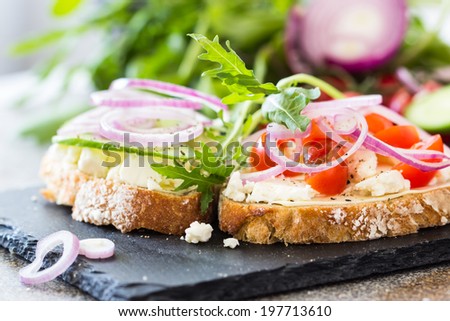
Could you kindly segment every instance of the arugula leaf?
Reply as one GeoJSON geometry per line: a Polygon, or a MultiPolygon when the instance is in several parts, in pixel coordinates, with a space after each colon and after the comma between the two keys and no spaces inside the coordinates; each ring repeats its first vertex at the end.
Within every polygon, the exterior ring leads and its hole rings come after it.
{"type": "Polygon", "coordinates": [[[311,99],[315,99],[319,97],[321,91],[317,88],[312,89],[308,89],[293,87],[285,89],[278,94],[273,94],[268,96],[262,106],[262,111],[265,117],[271,121],[281,124],[283,124],[288,128],[293,131],[300,129],[301,131],[305,131],[310,122],[310,119],[303,115],[301,115],[301,111],[304,109],[311,99]]]}
{"type": "Polygon", "coordinates": [[[267,83],[261,84],[256,78],[252,70],[247,69],[244,62],[242,60],[231,47],[229,41],[226,42],[227,50],[219,43],[219,38],[217,35],[212,41],[200,34],[187,34],[192,38],[198,42],[207,52],[200,55],[199,59],[218,63],[220,67],[206,71],[202,75],[206,75],[220,79],[225,86],[230,90],[231,94],[223,98],[223,103],[228,104],[232,104],[244,101],[261,99],[266,95],[280,92],[273,83],[267,83]]]}
{"type": "Polygon", "coordinates": [[[196,159],[201,163],[201,167],[210,174],[216,175],[222,177],[228,177],[234,169],[234,167],[232,164],[232,160],[235,152],[230,152],[222,150],[222,144],[219,142],[211,142],[209,143],[201,143],[201,151],[197,150],[195,153],[196,159]]]}
{"type": "MultiPolygon", "coordinates": [[[[284,125],[293,131],[299,129],[304,132],[310,121],[307,117],[300,114],[309,101],[320,97],[320,90],[317,88],[312,89],[298,88],[290,88],[291,82],[297,80],[288,78],[278,86],[268,83],[261,84],[256,78],[253,72],[245,67],[245,64],[231,47],[228,41],[226,43],[228,51],[220,45],[218,35],[212,41],[200,34],[188,34],[194,39],[207,51],[198,57],[199,59],[212,61],[221,64],[217,68],[206,71],[202,75],[208,75],[212,77],[219,78],[226,87],[232,92],[222,100],[226,104],[244,101],[252,101],[265,98],[262,108],[263,115],[269,120],[284,125]]],[[[243,117],[240,117],[239,128],[245,123],[245,119],[249,113],[249,106],[243,108],[243,117]]],[[[249,129],[237,128],[234,123],[234,134],[245,132],[249,129]]],[[[252,119],[250,118],[248,128],[252,123],[252,119]]],[[[236,136],[230,133],[229,137],[236,136]]],[[[305,75],[310,78],[315,78],[305,75]]]]}
{"type": "Polygon", "coordinates": [[[179,146],[172,148],[156,148],[150,149],[140,148],[136,146],[125,146],[105,140],[97,140],[88,135],[85,137],[80,137],[68,138],[57,136],[53,136],[52,142],[58,144],[68,146],[74,146],[84,148],[99,149],[99,150],[122,153],[122,152],[144,156],[174,160],[189,161],[195,153],[189,146],[179,146]]]}
{"type": "Polygon", "coordinates": [[[151,167],[158,173],[168,178],[177,179],[182,179],[183,181],[181,185],[176,190],[178,191],[186,189],[196,185],[197,191],[201,193],[201,212],[205,213],[209,205],[213,199],[213,190],[214,186],[224,183],[226,177],[223,177],[212,174],[205,176],[201,168],[199,167],[192,169],[192,171],[188,171],[185,167],[176,163],[175,166],[167,166],[160,164],[152,164],[151,167]]]}

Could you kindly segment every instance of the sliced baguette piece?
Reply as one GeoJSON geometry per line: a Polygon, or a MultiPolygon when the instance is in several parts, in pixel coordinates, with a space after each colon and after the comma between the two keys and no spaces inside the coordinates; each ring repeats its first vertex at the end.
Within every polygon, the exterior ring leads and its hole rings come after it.
{"type": "Polygon", "coordinates": [[[450,185],[448,185],[426,190],[370,199],[363,202],[339,203],[326,202],[322,204],[318,202],[302,206],[288,206],[259,203],[247,203],[235,201],[221,194],[219,202],[219,225],[221,230],[230,234],[239,240],[262,244],[268,244],[277,242],[292,243],[335,243],[366,240],[404,235],[415,233],[422,228],[444,225],[450,222],[450,185]]]}
{"type": "Polygon", "coordinates": [[[213,215],[213,203],[205,214],[201,214],[200,205],[200,193],[194,191],[184,194],[179,194],[167,192],[155,191],[107,179],[87,175],[80,171],[75,164],[69,164],[55,158],[50,151],[42,160],[40,173],[47,186],[40,191],[44,198],[51,202],[61,205],[73,206],[72,211],[72,219],[97,225],[112,225],[123,233],[142,228],[151,230],[166,234],[182,235],[192,222],[196,221],[203,222],[211,222],[213,215]]]}

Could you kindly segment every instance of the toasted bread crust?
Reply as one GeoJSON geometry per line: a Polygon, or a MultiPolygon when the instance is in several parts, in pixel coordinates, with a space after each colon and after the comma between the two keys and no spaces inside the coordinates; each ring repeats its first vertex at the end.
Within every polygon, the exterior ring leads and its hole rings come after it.
{"type": "Polygon", "coordinates": [[[72,217],[76,220],[98,225],[112,225],[123,233],[142,228],[156,231],[165,234],[182,235],[187,227],[194,221],[205,222],[210,222],[212,218],[213,205],[209,208],[206,214],[201,215],[200,204],[200,193],[192,192],[185,194],[178,194],[166,192],[154,191],[84,174],[75,167],[46,155],[41,163],[41,175],[48,186],[40,191],[44,198],[51,202],[62,205],[73,206],[72,217]]]}
{"type": "Polygon", "coordinates": [[[444,187],[421,193],[407,194],[397,198],[380,201],[374,200],[366,203],[313,206],[287,206],[236,202],[222,195],[219,202],[219,226],[222,231],[230,233],[237,239],[254,243],[267,244],[278,242],[291,243],[335,243],[353,241],[360,241],[385,237],[390,237],[416,233],[419,229],[447,224],[450,220],[450,187],[444,187]]]}

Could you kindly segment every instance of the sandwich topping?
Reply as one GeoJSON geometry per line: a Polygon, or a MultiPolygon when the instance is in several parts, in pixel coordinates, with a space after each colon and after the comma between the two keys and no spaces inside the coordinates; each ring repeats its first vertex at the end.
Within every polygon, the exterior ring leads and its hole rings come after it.
{"type": "MultiPolygon", "coordinates": [[[[353,128],[342,134],[344,126],[337,121],[339,114],[314,118],[305,132],[299,134],[291,133],[275,124],[269,124],[252,149],[249,167],[242,169],[239,174],[233,174],[228,185],[224,191],[224,195],[233,200],[254,203],[262,202],[284,204],[289,201],[295,203],[334,196],[357,197],[377,197],[449,183],[449,155],[440,135],[431,136],[421,131],[402,118],[398,125],[399,116],[389,117],[393,114],[382,106],[369,106],[353,107],[363,118],[366,123],[358,126],[356,119],[353,128]],[[270,135],[276,126],[279,139],[272,140],[272,147],[268,147],[270,135]],[[361,145],[351,153],[361,136],[364,126],[368,128],[361,145]],[[277,178],[268,178],[264,174],[278,167],[277,178]]],[[[338,106],[346,102],[351,103],[351,98],[335,102],[338,106]]]]}
{"type": "Polygon", "coordinates": [[[272,203],[300,202],[326,198],[343,198],[350,201],[356,197],[380,197],[448,183],[447,169],[450,165],[450,153],[439,135],[429,135],[383,105],[381,95],[348,97],[322,80],[306,74],[297,74],[281,80],[276,84],[259,82],[227,42],[227,48],[222,46],[217,37],[212,41],[199,34],[189,35],[207,51],[200,58],[220,65],[204,73],[220,80],[230,93],[221,101],[217,98],[195,90],[168,83],[145,79],[120,79],[113,82],[109,90],[93,93],[92,101],[96,108],[76,118],[61,128],[54,140],[55,155],[87,175],[113,180],[148,189],[179,193],[198,191],[202,196],[201,210],[206,210],[213,198],[215,187],[228,183],[223,193],[234,201],[257,203],[261,202],[272,203]],[[333,100],[315,102],[322,91],[333,100]],[[232,112],[228,113],[228,105],[234,105],[232,112]],[[306,87],[296,87],[300,82],[306,87]]]}
{"type": "Polygon", "coordinates": [[[227,43],[228,51],[220,45],[217,37],[212,41],[201,35],[191,35],[207,52],[199,57],[221,65],[206,73],[217,78],[233,93],[224,100],[235,102],[246,100],[260,106],[259,111],[263,117],[263,128],[246,141],[252,142],[246,167],[232,175],[223,194],[236,201],[276,203],[306,201],[322,197],[349,197],[345,200],[351,201],[351,197],[377,197],[401,193],[413,189],[432,187],[440,180],[444,183],[442,171],[450,166],[450,152],[444,144],[440,135],[431,135],[421,130],[396,113],[381,105],[383,98],[379,95],[370,95],[345,98],[343,94],[331,86],[310,75],[298,74],[281,80],[274,86],[270,83],[262,84],[243,65],[233,66],[230,61],[243,62],[227,43]],[[329,101],[311,102],[320,96],[320,89],[333,99],[329,101]],[[307,84],[307,88],[295,87],[300,83],[307,84]],[[247,83],[241,80],[245,76],[247,83]]]}

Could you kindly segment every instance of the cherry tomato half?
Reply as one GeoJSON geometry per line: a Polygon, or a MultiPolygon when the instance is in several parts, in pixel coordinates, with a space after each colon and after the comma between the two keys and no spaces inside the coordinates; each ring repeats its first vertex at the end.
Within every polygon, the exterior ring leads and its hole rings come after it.
{"type": "MultiPolygon", "coordinates": [[[[250,152],[250,165],[258,171],[266,170],[277,165],[272,161],[265,151],[266,133],[263,133],[257,142],[256,146],[253,146],[250,152]]],[[[278,148],[280,149],[287,158],[293,159],[294,153],[294,147],[292,143],[294,143],[294,139],[287,139],[283,140],[278,140],[277,143],[278,148]]],[[[289,171],[285,171],[283,174],[286,176],[296,176],[300,174],[289,171]]]]}
{"type": "MultiPolygon", "coordinates": [[[[427,186],[434,177],[436,175],[437,171],[424,172],[410,165],[404,163],[400,163],[392,168],[401,172],[403,177],[411,182],[411,188],[417,188],[427,186]]],[[[444,145],[442,139],[440,135],[434,135],[427,143],[426,145],[420,144],[416,144],[412,149],[433,150],[443,152],[444,150],[444,145]]],[[[428,162],[437,162],[441,161],[436,159],[434,160],[428,160],[428,162]]]]}
{"type": "Polygon", "coordinates": [[[318,173],[312,174],[305,181],[315,190],[322,194],[327,195],[336,195],[342,193],[345,189],[347,185],[348,173],[348,168],[345,163],[336,166],[332,168],[318,173]]]}
{"type": "Polygon", "coordinates": [[[394,147],[405,148],[405,149],[410,148],[416,143],[420,142],[420,138],[417,129],[413,126],[408,125],[404,126],[395,125],[386,129],[376,132],[374,136],[384,142],[394,147]]]}
{"type": "Polygon", "coordinates": [[[391,121],[382,116],[375,113],[373,113],[366,115],[365,118],[368,124],[369,132],[374,133],[376,133],[382,130],[383,130],[387,129],[395,125],[391,122],[391,121]]]}

